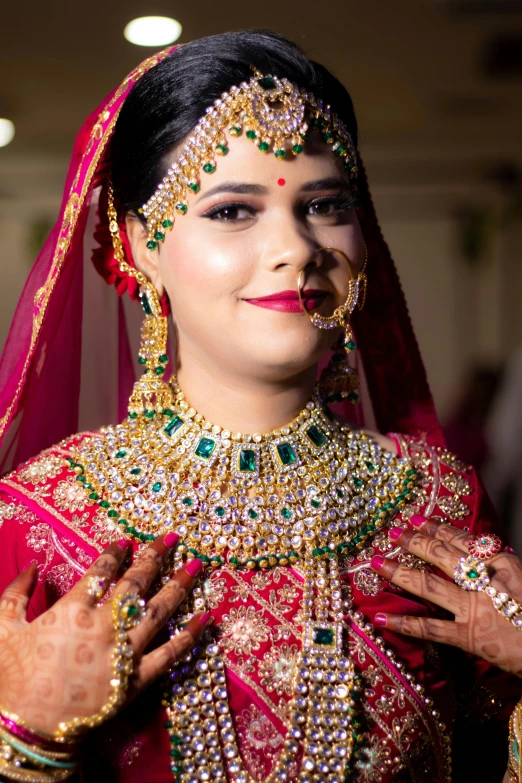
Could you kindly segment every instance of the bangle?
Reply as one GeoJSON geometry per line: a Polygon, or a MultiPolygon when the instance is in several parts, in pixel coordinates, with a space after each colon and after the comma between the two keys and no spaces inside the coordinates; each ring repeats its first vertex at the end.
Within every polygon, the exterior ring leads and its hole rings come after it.
{"type": "Polygon", "coordinates": [[[8,710],[0,703],[0,719],[3,723],[5,728],[12,734],[18,736],[26,742],[51,749],[61,747],[64,743],[71,744],[76,744],[78,743],[64,737],[59,738],[34,728],[18,715],[8,710]]]}
{"type": "Polygon", "coordinates": [[[510,718],[509,725],[509,743],[508,766],[508,770],[512,783],[522,783],[522,698],[516,706],[510,718]]]}
{"type": "Polygon", "coordinates": [[[52,773],[46,773],[41,771],[21,768],[10,764],[4,759],[0,758],[0,772],[2,776],[0,779],[5,779],[19,782],[20,783],[59,783],[71,776],[72,771],[68,770],[64,771],[60,770],[52,773]]]}
{"type": "Polygon", "coordinates": [[[9,737],[6,733],[0,731],[0,738],[6,743],[23,755],[43,766],[48,766],[60,769],[73,769],[77,766],[76,762],[70,760],[70,755],[65,756],[68,760],[62,760],[50,757],[49,755],[43,755],[43,752],[39,752],[33,748],[29,747],[17,739],[9,737]]]}

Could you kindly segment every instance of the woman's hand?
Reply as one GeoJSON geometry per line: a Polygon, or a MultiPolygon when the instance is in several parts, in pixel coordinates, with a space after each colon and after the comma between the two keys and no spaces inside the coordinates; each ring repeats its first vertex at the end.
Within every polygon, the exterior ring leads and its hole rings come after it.
{"type": "MultiPolygon", "coordinates": [[[[474,654],[507,671],[522,677],[522,629],[517,628],[494,608],[492,601],[484,592],[468,591],[434,574],[401,566],[389,559],[377,556],[371,560],[372,568],[395,585],[454,614],[455,620],[442,620],[431,618],[377,613],[375,624],[403,634],[454,646],[474,654]]],[[[468,544],[476,538],[448,524],[416,516],[411,520],[416,530],[394,528],[390,531],[392,539],[407,551],[433,565],[453,579],[455,569],[461,558],[469,555],[468,544]]],[[[506,593],[518,603],[522,603],[522,562],[514,555],[504,551],[486,561],[491,575],[491,584],[497,591],[506,593]]]]}
{"type": "MultiPolygon", "coordinates": [[[[170,533],[164,540],[156,539],[123,575],[111,595],[102,606],[96,606],[97,598],[89,594],[92,576],[105,579],[107,585],[116,580],[129,546],[128,540],[111,544],[93,564],[81,580],[50,609],[30,623],[25,619],[27,605],[36,583],[37,569],[32,565],[9,584],[0,599],[0,703],[8,710],[14,712],[39,731],[50,734],[56,730],[59,723],[96,714],[108,700],[111,692],[110,681],[112,676],[111,659],[115,642],[112,619],[112,598],[123,593],[137,591],[141,597],[146,594],[166,557],[177,537],[170,533]]],[[[128,637],[134,653],[134,673],[130,679],[127,700],[136,696],[191,648],[202,633],[209,616],[194,616],[179,634],[147,654],[143,652],[187,594],[201,565],[199,559],[176,573],[148,603],[141,623],[129,631],[128,637]]]]}

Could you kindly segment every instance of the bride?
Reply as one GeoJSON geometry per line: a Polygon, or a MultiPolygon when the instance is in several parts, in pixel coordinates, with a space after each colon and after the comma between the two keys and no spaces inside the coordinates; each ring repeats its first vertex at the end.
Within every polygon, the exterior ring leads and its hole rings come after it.
{"type": "Polygon", "coordinates": [[[2,556],[0,616],[0,768],[6,780],[167,781],[300,781],[306,783],[441,781],[482,781],[500,781],[508,763],[505,724],[515,704],[517,607],[506,622],[487,596],[489,558],[504,565],[490,586],[497,596],[520,565],[502,549],[476,475],[446,450],[395,267],[379,230],[357,145],[357,127],[350,96],[334,76],[281,36],[260,30],[213,35],[146,59],[87,119],[76,141],[59,219],[27,281],[1,362],[0,428],[3,460],[0,500],[2,556]],[[134,376],[135,310],[129,300],[140,300],[144,314],[134,376]],[[471,607],[479,606],[487,623],[473,625],[471,607]],[[93,268],[118,292],[108,296],[93,268]],[[456,568],[466,592],[451,583],[456,568]]]}

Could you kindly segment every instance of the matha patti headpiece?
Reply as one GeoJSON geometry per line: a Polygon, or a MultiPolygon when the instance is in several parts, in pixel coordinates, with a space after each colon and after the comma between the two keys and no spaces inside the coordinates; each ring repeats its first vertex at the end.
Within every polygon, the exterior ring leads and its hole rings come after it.
{"type": "Polygon", "coordinates": [[[250,81],[231,88],[215,101],[198,123],[193,133],[182,149],[178,159],[170,168],[154,194],[140,211],[147,220],[149,237],[148,248],[154,250],[165,237],[165,231],[172,228],[176,214],[184,215],[188,208],[186,201],[189,190],[196,194],[200,189],[200,171],[211,174],[216,170],[216,155],[227,155],[229,148],[225,132],[234,138],[244,133],[264,154],[272,150],[279,161],[302,153],[309,127],[321,129],[324,142],[331,145],[333,153],[343,161],[355,191],[357,187],[357,162],[354,144],[346,127],[329,106],[284,78],[262,74],[256,70],[250,81]]]}

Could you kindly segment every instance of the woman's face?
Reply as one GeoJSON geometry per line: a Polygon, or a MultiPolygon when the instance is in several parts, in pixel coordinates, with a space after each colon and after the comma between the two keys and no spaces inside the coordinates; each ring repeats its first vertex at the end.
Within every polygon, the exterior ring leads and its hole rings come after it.
{"type": "Polygon", "coordinates": [[[187,214],[177,217],[174,226],[156,251],[146,250],[146,236],[129,226],[134,256],[161,292],[164,287],[169,297],[178,340],[178,364],[193,360],[225,373],[282,382],[314,365],[332,345],[338,330],[323,331],[315,328],[297,301],[297,283],[300,272],[306,269],[305,290],[318,293],[307,297],[308,308],[328,315],[347,298],[349,270],[338,254],[315,255],[317,248],[326,246],[341,249],[351,261],[355,272],[363,266],[364,245],[348,177],[328,146],[318,139],[308,141],[303,154],[281,162],[272,154],[263,154],[244,136],[231,140],[229,154],[219,158],[215,174],[201,173],[201,190],[189,197],[187,214]],[[279,300],[266,300],[287,291],[279,300]]]}

